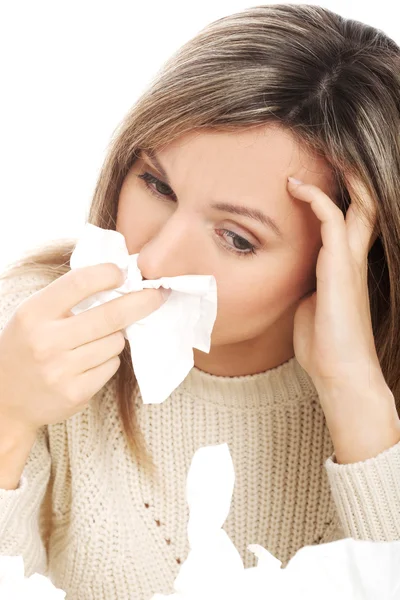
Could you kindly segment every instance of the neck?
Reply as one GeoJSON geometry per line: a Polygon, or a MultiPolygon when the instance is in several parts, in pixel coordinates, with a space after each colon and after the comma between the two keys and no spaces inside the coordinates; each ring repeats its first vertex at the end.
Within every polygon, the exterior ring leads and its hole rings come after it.
{"type": "Polygon", "coordinates": [[[294,356],[293,340],[285,344],[265,346],[265,340],[263,344],[257,343],[257,340],[247,340],[239,344],[218,346],[216,348],[212,346],[208,354],[196,349],[193,349],[195,367],[207,373],[218,376],[226,376],[231,377],[238,376],[251,375],[267,371],[278,366],[287,361],[294,356]]]}

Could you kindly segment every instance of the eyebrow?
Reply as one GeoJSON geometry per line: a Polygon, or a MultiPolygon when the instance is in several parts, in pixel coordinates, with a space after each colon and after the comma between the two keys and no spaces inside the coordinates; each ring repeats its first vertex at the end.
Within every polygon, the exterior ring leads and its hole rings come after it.
{"type": "MultiPolygon", "coordinates": [[[[270,229],[281,239],[284,237],[282,232],[275,220],[261,211],[257,209],[245,206],[237,205],[226,202],[217,202],[211,204],[211,208],[221,211],[250,218],[256,221],[270,229]]],[[[167,184],[172,188],[168,175],[165,169],[160,162],[154,150],[143,150],[142,153],[151,161],[158,171],[164,178],[167,184]]]]}

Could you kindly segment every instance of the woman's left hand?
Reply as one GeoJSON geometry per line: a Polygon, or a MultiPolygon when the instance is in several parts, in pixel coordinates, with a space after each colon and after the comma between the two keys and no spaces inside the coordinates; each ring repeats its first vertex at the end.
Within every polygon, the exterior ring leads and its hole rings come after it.
{"type": "Polygon", "coordinates": [[[295,198],[308,203],[321,224],[322,246],[319,253],[316,268],[317,291],[301,301],[295,315],[293,340],[296,358],[317,385],[326,388],[359,378],[366,384],[372,372],[381,371],[373,336],[367,281],[368,267],[368,254],[373,242],[371,238],[376,215],[373,202],[366,189],[359,184],[362,197],[368,209],[370,222],[366,223],[352,199],[345,218],[339,207],[317,186],[310,184],[294,184],[289,181],[288,190],[295,198]]]}
{"type": "Polygon", "coordinates": [[[300,301],[294,317],[293,345],[297,360],[314,382],[332,436],[338,462],[353,462],[375,456],[400,440],[400,421],[397,414],[394,397],[384,378],[376,351],[372,325],[367,282],[368,268],[368,254],[376,238],[372,237],[376,215],[375,204],[364,185],[353,177],[347,181],[351,202],[345,217],[338,206],[319,188],[311,184],[295,184],[288,181],[288,190],[294,198],[309,203],[314,213],[321,222],[322,246],[319,253],[316,268],[316,291],[300,301]],[[369,215],[367,223],[354,202],[354,190],[362,198],[369,215]]]}

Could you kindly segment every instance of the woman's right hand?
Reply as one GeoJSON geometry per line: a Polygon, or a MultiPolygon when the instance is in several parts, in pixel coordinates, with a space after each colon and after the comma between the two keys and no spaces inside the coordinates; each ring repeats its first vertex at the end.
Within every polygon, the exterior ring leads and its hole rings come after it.
{"type": "Polygon", "coordinates": [[[35,432],[42,426],[63,421],[82,410],[94,396],[118,370],[120,363],[119,355],[125,347],[125,338],[122,329],[147,316],[160,307],[165,302],[160,289],[148,289],[132,292],[75,315],[70,311],[74,306],[97,292],[120,287],[125,280],[121,271],[114,263],[104,263],[86,267],[73,269],[29,297],[20,304],[0,334],[0,420],[21,430],[35,432]]]}

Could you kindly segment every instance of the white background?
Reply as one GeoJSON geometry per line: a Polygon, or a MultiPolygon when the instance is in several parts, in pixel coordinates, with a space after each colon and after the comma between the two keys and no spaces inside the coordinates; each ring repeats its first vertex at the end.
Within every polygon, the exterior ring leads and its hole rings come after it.
{"type": "MultiPolygon", "coordinates": [[[[114,130],[166,59],[177,49],[211,21],[246,8],[273,2],[228,0],[204,0],[200,2],[168,0],[110,0],[106,1],[64,0],[3,0],[0,6],[0,53],[1,59],[0,82],[0,194],[1,201],[0,236],[0,269],[29,249],[40,245],[48,239],[77,236],[86,219],[91,198],[110,138],[114,130]]],[[[400,27],[396,12],[396,0],[365,2],[361,0],[327,0],[308,3],[322,5],[344,16],[365,22],[383,30],[399,44],[400,27]]]]}

